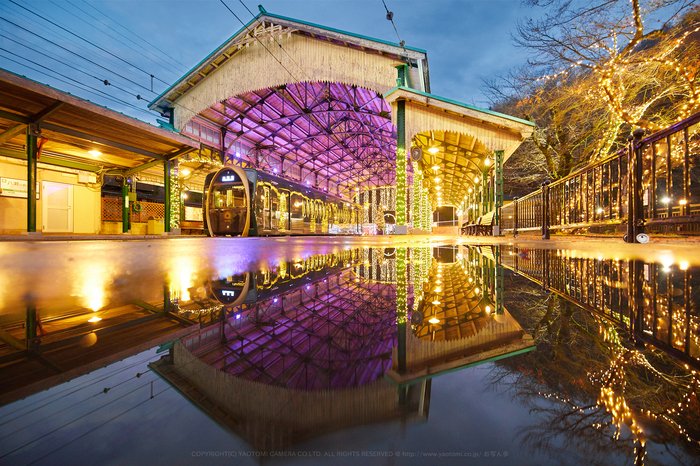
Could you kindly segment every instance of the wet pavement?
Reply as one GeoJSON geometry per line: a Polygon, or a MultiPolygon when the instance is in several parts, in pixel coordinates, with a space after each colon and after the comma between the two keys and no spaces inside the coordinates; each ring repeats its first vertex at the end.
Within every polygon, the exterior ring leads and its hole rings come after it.
{"type": "Polygon", "coordinates": [[[388,236],[260,239],[186,238],[75,241],[71,240],[0,242],[0,464],[60,464],[67,462],[182,464],[358,464],[581,464],[697,464],[700,459],[700,423],[696,394],[700,364],[700,257],[696,243],[631,245],[606,239],[555,240],[388,236]]]}

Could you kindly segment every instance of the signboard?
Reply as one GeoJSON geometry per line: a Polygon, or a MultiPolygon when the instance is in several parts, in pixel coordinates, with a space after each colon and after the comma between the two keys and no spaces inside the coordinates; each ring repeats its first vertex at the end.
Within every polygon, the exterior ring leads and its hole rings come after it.
{"type": "MultiPolygon", "coordinates": [[[[22,180],[9,178],[0,178],[0,196],[19,198],[27,198],[28,188],[28,184],[26,180],[22,180]]],[[[37,181],[36,194],[36,198],[38,201],[40,191],[38,182],[37,181]]]]}

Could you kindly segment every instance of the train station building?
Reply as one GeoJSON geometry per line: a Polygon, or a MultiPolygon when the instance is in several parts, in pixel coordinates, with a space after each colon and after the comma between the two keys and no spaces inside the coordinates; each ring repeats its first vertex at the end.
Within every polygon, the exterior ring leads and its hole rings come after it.
{"type": "MultiPolygon", "coordinates": [[[[531,122],[468,105],[431,93],[427,51],[271,14],[260,7],[260,13],[148,105],[162,115],[159,128],[5,71],[0,71],[0,207],[0,234],[117,234],[204,233],[206,175],[227,166],[260,171],[317,192],[340,198],[359,207],[353,222],[361,226],[363,233],[457,232],[457,224],[492,211],[502,203],[502,166],[534,129],[531,122]]],[[[266,204],[273,234],[296,234],[292,199],[280,196],[275,204],[266,204]]],[[[304,205],[304,214],[330,233],[337,217],[334,211],[317,211],[304,205]]]]}

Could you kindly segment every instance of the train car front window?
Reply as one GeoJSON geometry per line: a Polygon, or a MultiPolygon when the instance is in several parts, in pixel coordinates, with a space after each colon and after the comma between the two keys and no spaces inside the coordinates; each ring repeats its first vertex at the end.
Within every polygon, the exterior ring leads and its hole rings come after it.
{"type": "Polygon", "coordinates": [[[213,190],[213,201],[214,199],[213,207],[218,208],[241,207],[245,207],[245,190],[243,186],[216,186],[213,190]]]}

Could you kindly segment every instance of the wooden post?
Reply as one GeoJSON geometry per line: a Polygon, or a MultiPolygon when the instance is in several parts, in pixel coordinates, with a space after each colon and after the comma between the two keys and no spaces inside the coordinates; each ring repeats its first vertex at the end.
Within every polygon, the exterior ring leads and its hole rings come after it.
{"type": "Polygon", "coordinates": [[[25,333],[25,343],[26,347],[30,349],[34,347],[34,343],[36,339],[37,325],[36,310],[36,306],[33,304],[28,304],[26,308],[25,333]]]}

